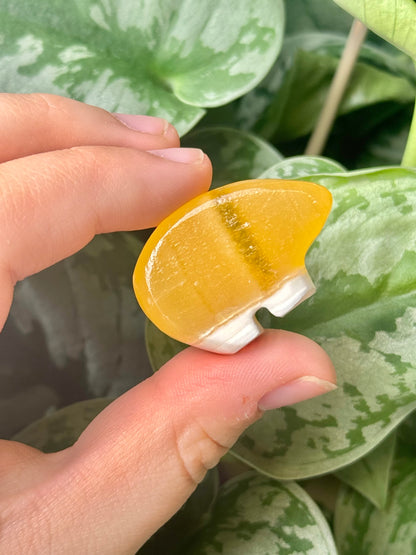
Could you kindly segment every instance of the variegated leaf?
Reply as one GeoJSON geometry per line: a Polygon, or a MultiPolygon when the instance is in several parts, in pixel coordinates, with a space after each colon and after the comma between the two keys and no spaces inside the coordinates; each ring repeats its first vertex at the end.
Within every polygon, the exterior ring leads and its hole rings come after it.
{"type": "Polygon", "coordinates": [[[409,456],[403,453],[394,461],[393,474],[393,482],[389,491],[388,502],[383,510],[378,509],[356,491],[350,488],[343,488],[337,501],[334,522],[335,534],[339,555],[356,555],[362,553],[366,555],[394,555],[401,554],[406,555],[415,553],[416,547],[416,478],[415,461],[413,453],[409,456]]]}
{"type": "MultiPolygon", "coordinates": [[[[68,373],[77,370],[77,374],[86,374],[88,389],[84,394],[115,397],[151,374],[145,351],[144,334],[145,318],[136,301],[131,282],[133,269],[142,245],[134,232],[99,235],[78,253],[18,284],[11,312],[10,321],[20,331],[22,344],[27,346],[32,342],[38,342],[38,363],[46,365],[57,372],[68,373]],[[44,339],[45,347],[41,352],[39,334],[44,339]]],[[[12,351],[9,358],[19,356],[12,351]]]]}
{"type": "Polygon", "coordinates": [[[268,474],[285,479],[305,477],[332,471],[355,461],[367,453],[383,440],[416,405],[416,354],[414,337],[416,319],[416,170],[393,168],[339,175],[313,176],[309,179],[328,187],[334,195],[334,206],[326,226],[308,253],[306,264],[317,289],[316,294],[283,319],[267,317],[265,324],[300,332],[319,342],[332,358],[338,377],[339,389],[319,398],[266,414],[263,419],[252,426],[233,448],[234,453],[253,466],[268,474]]]}
{"type": "Polygon", "coordinates": [[[328,524],[315,504],[302,488],[294,483],[281,483],[252,473],[248,473],[227,482],[220,491],[210,522],[196,537],[184,553],[191,555],[213,555],[219,553],[230,555],[303,554],[336,555],[336,549],[328,524]]]}
{"type": "Polygon", "coordinates": [[[300,179],[304,176],[309,176],[317,174],[330,173],[336,173],[345,172],[345,168],[340,164],[328,158],[320,156],[295,156],[284,159],[273,166],[267,169],[264,173],[260,175],[260,178],[287,179],[300,179]]]}
{"type": "Polygon", "coordinates": [[[171,121],[181,134],[190,129],[205,113],[201,107],[221,105],[247,92],[263,78],[273,63],[280,49],[283,30],[283,0],[260,0],[254,3],[249,0],[206,0],[196,3],[192,0],[162,2],[155,0],[75,0],[69,3],[53,0],[47,3],[0,0],[0,90],[7,92],[31,92],[40,91],[64,95],[114,111],[162,116],[171,121]]]}

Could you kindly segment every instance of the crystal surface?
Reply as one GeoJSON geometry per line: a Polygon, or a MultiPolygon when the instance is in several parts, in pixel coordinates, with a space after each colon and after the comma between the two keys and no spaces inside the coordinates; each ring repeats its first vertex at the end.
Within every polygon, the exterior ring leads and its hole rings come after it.
{"type": "Polygon", "coordinates": [[[262,329],[255,319],[255,311],[264,306],[277,316],[282,316],[314,292],[314,288],[305,268],[305,254],[321,230],[331,209],[332,197],[326,188],[309,182],[262,179],[237,182],[205,193],[185,204],[162,222],[156,229],[144,247],[137,262],[133,277],[134,290],[139,303],[146,315],[164,332],[182,342],[220,353],[236,352],[261,333],[262,329]]]}

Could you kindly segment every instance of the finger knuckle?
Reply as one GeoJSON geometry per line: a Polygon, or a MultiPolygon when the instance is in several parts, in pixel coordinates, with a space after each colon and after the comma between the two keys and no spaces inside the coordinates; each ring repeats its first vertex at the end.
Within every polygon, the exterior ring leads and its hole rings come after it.
{"type": "Polygon", "coordinates": [[[194,486],[200,483],[209,469],[214,467],[229,448],[230,447],[221,443],[202,425],[196,419],[179,426],[174,426],[174,437],[177,455],[188,478],[194,486]]]}

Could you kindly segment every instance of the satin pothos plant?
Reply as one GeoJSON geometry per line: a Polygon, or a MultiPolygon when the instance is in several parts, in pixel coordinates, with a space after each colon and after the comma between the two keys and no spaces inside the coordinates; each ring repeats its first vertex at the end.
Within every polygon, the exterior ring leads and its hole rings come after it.
{"type": "MultiPolygon", "coordinates": [[[[262,325],[296,331],[316,340],[329,354],[337,371],[339,388],[325,396],[267,413],[242,436],[227,457],[209,474],[185,506],[141,549],[140,553],[223,554],[293,553],[348,554],[413,553],[416,540],[416,419],[416,127],[412,118],[416,87],[416,3],[412,0],[225,0],[164,2],[164,10],[153,0],[86,0],[37,2],[0,0],[0,90],[10,92],[42,91],[64,95],[111,110],[164,116],[178,128],[184,145],[204,148],[214,163],[214,187],[242,179],[262,177],[309,180],[329,188],[335,201],[325,228],[306,256],[306,266],[317,288],[316,294],[280,320],[263,311],[259,315],[262,325]],[[304,153],[343,53],[354,17],[369,29],[341,97],[324,151],[312,156],[304,153]]],[[[21,283],[2,340],[34,346],[48,371],[40,376],[67,406],[21,430],[15,438],[48,451],[70,446],[89,421],[113,398],[135,383],[157,369],[184,347],[147,323],[137,307],[131,287],[131,274],[143,235],[124,233],[97,238],[80,253],[21,283]],[[72,390],[61,378],[71,368],[72,390]]],[[[30,379],[30,363],[19,352],[4,349],[4,365],[30,379]]],[[[9,395],[18,394],[19,383],[9,395]]]]}

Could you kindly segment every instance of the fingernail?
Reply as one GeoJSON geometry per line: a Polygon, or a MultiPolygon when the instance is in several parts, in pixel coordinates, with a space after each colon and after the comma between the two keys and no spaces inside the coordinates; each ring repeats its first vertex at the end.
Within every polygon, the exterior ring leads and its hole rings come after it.
{"type": "Polygon", "coordinates": [[[329,392],[337,389],[337,386],[331,382],[312,376],[304,376],[295,380],[289,382],[264,395],[258,404],[259,409],[263,411],[279,408],[297,403],[329,392]]]}
{"type": "Polygon", "coordinates": [[[149,151],[150,153],[155,155],[175,162],[186,163],[201,163],[204,159],[204,154],[202,150],[195,148],[167,148],[169,149],[153,150],[149,151]]]}
{"type": "Polygon", "coordinates": [[[113,116],[129,128],[139,132],[154,135],[161,135],[165,134],[170,124],[165,120],[161,118],[150,116],[113,113],[113,116]]]}

